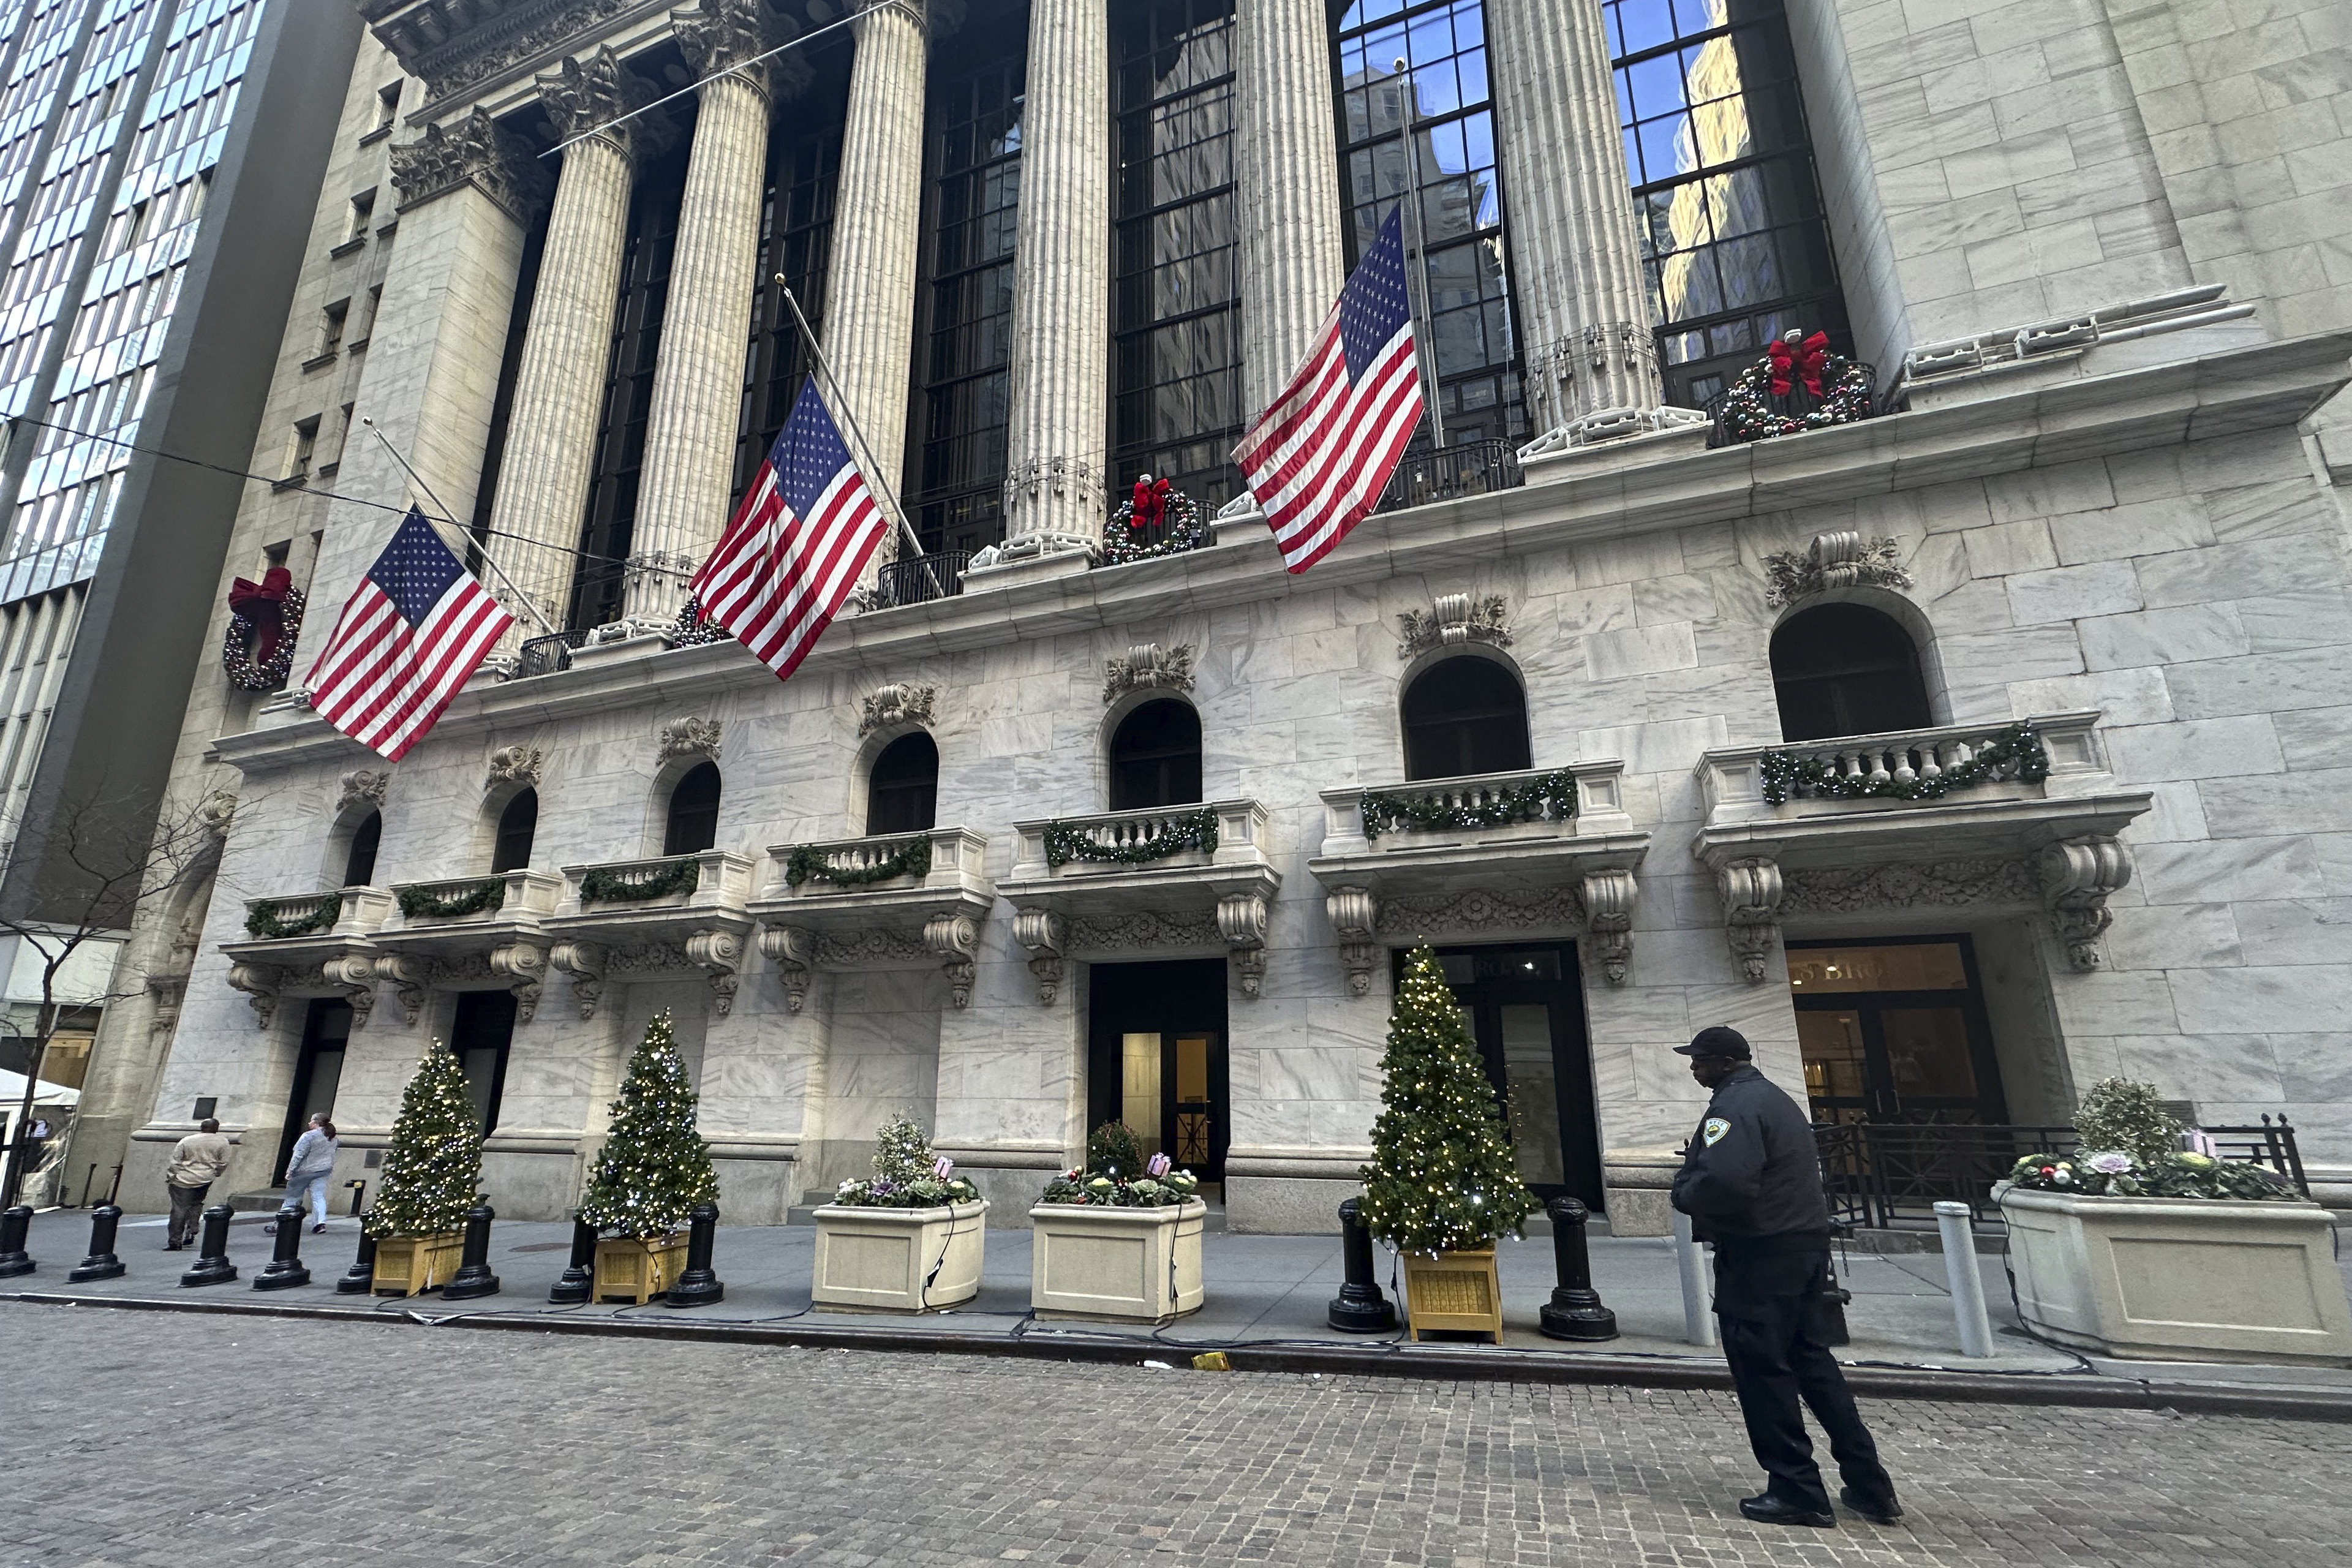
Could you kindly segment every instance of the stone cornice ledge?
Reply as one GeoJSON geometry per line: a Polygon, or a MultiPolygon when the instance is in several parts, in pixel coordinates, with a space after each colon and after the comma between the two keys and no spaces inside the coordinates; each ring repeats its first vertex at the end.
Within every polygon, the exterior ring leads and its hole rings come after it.
{"type": "MultiPolygon", "coordinates": [[[[1504,556],[1594,539],[1638,534],[2295,424],[2352,381],[2352,333],[2340,331],[2030,388],[1787,438],[1645,463],[1628,461],[1559,480],[1367,518],[1304,586],[1315,590],[1381,581],[1395,574],[1483,567],[1504,556]]],[[[1298,586],[1281,569],[1269,534],[1192,553],[966,595],[835,622],[803,665],[803,675],[846,669],[908,671],[910,662],[1066,634],[1117,628],[1281,595],[1298,586]]],[[[773,675],[733,643],[719,643],[499,684],[477,680],[452,703],[427,744],[478,742],[492,730],[703,699],[719,690],[754,690],[772,684],[773,675]]],[[[267,709],[257,728],[214,742],[213,758],[247,770],[369,754],[306,711],[267,709]]]]}

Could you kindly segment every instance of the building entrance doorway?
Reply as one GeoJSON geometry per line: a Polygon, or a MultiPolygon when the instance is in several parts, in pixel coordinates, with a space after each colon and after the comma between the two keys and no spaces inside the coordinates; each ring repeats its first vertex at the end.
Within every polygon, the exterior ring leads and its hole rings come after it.
{"type": "MultiPolygon", "coordinates": [[[[1600,1213],[1603,1193],[1588,1036],[1573,945],[1437,948],[1440,963],[1485,1061],[1489,1079],[1506,1106],[1523,1181],[1541,1199],[1571,1194],[1600,1213]]],[[[1400,973],[1406,955],[1401,950],[1394,957],[1400,973]]]]}
{"type": "Polygon", "coordinates": [[[271,1185],[282,1186],[293,1147],[313,1114],[332,1114],[352,1020],[352,1005],[341,999],[322,998],[310,1001],[280,1144],[274,1163],[271,1185]]]}
{"type": "Polygon", "coordinates": [[[1227,963],[1214,959],[1158,963],[1096,964],[1089,969],[1087,1129],[1119,1120],[1135,1133],[1148,1153],[1162,1152],[1206,1183],[1222,1183],[1230,1131],[1226,1039],[1227,963]]]}
{"type": "Polygon", "coordinates": [[[1965,934],[1853,942],[1790,942],[1786,953],[1811,1114],[1816,1122],[2003,1125],[2008,1118],[1970,942],[1965,934]]]}

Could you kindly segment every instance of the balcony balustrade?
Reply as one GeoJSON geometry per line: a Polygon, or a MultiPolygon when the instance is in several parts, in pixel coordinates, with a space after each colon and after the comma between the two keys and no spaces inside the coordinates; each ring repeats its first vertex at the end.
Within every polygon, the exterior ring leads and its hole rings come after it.
{"type": "Polygon", "coordinates": [[[955,1006],[968,1006],[974,978],[979,934],[997,895],[985,875],[986,837],[961,827],[945,828],[770,848],[772,879],[750,910],[761,923],[759,945],[779,974],[791,1010],[800,1012],[814,973],[820,970],[889,970],[941,965],[955,1006]]]}
{"type": "Polygon", "coordinates": [[[670,972],[705,975],[717,1013],[730,1012],[752,923],[748,909],[752,889],[752,859],[730,851],[713,849],[696,854],[563,868],[564,893],[544,926],[552,940],[548,961],[569,976],[583,1018],[593,1017],[608,978],[619,973],[648,978],[670,972]]]}

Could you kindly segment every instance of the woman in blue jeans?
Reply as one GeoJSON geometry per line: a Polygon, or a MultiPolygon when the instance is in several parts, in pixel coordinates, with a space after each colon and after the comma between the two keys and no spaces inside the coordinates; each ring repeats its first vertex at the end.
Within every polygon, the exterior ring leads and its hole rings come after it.
{"type": "Polygon", "coordinates": [[[313,1220],[313,1234],[322,1233],[326,1226],[328,1205],[327,1186],[339,1149],[335,1126],[325,1112],[312,1114],[310,1125],[298,1141],[289,1159],[285,1183],[285,1208],[299,1213],[306,1188],[313,1220]]]}

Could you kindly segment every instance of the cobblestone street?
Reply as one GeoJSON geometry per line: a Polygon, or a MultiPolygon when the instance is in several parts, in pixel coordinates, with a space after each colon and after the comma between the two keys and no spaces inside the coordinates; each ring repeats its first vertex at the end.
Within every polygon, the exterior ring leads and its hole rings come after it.
{"type": "Polygon", "coordinates": [[[743,1347],[0,1304],[10,1388],[0,1438],[10,1479],[5,1568],[274,1563],[971,1564],[992,1562],[1333,1564],[2257,1564],[2271,1568],[2341,1563],[2352,1512],[2339,1488],[2352,1438],[2339,1424],[1894,1401],[1865,1405],[1912,1515],[1906,1529],[1767,1530],[1739,1519],[1735,1500],[1757,1484],[1728,1394],[1206,1373],[939,1356],[743,1347]]]}

